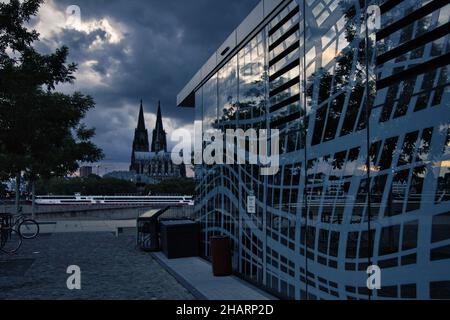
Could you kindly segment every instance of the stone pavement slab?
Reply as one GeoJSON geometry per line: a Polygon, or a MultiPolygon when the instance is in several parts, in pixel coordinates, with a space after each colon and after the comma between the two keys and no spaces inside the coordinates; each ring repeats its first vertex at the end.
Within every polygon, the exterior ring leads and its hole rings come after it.
{"type": "Polygon", "coordinates": [[[117,238],[113,232],[86,232],[82,233],[67,232],[63,233],[43,234],[34,240],[24,241],[23,245],[17,255],[10,256],[0,252],[0,300],[87,300],[91,299],[102,300],[191,300],[196,298],[170,274],[155,261],[152,256],[137,249],[135,236],[119,235],[117,238]],[[67,267],[75,264],[81,268],[81,290],[68,290],[66,283],[68,278],[67,267]]]}
{"type": "Polygon", "coordinates": [[[214,277],[212,271],[211,265],[206,261],[198,257],[175,259],[167,259],[165,255],[161,252],[156,252],[151,255],[173,275],[199,299],[212,300],[237,300],[241,301],[260,300],[276,300],[276,298],[249,284],[234,276],[224,277],[214,277]]]}

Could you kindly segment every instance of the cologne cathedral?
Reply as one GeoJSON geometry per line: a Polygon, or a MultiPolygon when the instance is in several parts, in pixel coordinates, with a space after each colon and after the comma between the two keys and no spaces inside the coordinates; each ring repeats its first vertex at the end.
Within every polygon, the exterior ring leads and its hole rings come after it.
{"type": "Polygon", "coordinates": [[[152,142],[150,147],[148,136],[148,132],[145,125],[144,112],[143,104],[141,100],[137,129],[136,127],[134,138],[131,159],[130,171],[134,171],[137,175],[144,175],[155,180],[160,181],[169,178],[179,178],[186,177],[186,170],[184,165],[174,165],[171,159],[171,154],[167,149],[167,135],[164,129],[162,120],[161,107],[160,103],[158,103],[157,117],[155,128],[152,133],[152,142]]]}

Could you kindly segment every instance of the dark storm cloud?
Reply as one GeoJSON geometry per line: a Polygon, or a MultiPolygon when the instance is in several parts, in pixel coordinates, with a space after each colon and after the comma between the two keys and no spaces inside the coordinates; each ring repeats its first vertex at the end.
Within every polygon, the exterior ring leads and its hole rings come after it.
{"type": "MultiPolygon", "coordinates": [[[[193,122],[193,110],[176,108],[176,94],[198,69],[258,2],[258,0],[127,0],[81,0],[75,3],[71,0],[55,0],[43,6],[50,5],[61,14],[65,12],[67,6],[75,4],[80,7],[83,22],[107,19],[112,27],[121,32],[122,38],[119,42],[109,41],[104,28],[86,30],[60,29],[43,42],[50,48],[52,43],[65,44],[70,48],[70,61],[76,61],[80,66],[80,78],[89,84],[77,83],[83,92],[91,94],[97,102],[97,109],[89,115],[88,123],[98,128],[96,142],[104,149],[108,159],[116,161],[128,161],[139,100],[143,98],[147,113],[155,113],[157,100],[161,100],[163,107],[163,116],[170,119],[179,127],[193,122]],[[83,75],[83,69],[88,65],[101,82],[92,84],[83,75]],[[96,41],[102,44],[93,49],[92,44],[96,41]]],[[[148,129],[152,129],[153,123],[147,122],[148,129]]],[[[40,21],[44,26],[46,21],[40,21]]]]}

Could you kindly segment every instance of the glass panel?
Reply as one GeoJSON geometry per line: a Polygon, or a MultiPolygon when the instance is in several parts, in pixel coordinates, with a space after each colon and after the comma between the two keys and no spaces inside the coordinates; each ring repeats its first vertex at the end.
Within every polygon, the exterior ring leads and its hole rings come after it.
{"type": "Polygon", "coordinates": [[[364,9],[356,2],[342,2],[338,5],[321,1],[305,1],[306,17],[317,16],[316,20],[307,18],[306,37],[301,42],[301,52],[306,55],[301,65],[301,73],[304,80],[304,100],[305,123],[307,123],[306,154],[308,165],[305,169],[306,186],[303,213],[302,239],[305,238],[306,250],[300,250],[306,260],[306,284],[300,296],[310,299],[338,299],[368,298],[368,289],[365,288],[368,259],[372,254],[374,234],[368,230],[367,217],[367,193],[368,185],[366,165],[367,151],[366,134],[354,134],[355,130],[362,130],[366,127],[365,112],[366,79],[365,74],[364,37],[357,32],[361,27],[364,16],[364,9]],[[328,286],[327,290],[316,283],[318,278],[327,279],[328,283],[335,283],[337,287],[328,286]],[[344,137],[353,133],[352,137],[342,143],[344,137]]]}
{"type": "MultiPolygon", "coordinates": [[[[220,171],[220,178],[217,179],[218,187],[222,188],[223,192],[216,196],[220,203],[219,208],[221,221],[217,224],[221,229],[221,234],[229,236],[231,240],[231,246],[233,250],[233,269],[239,272],[239,262],[240,246],[241,240],[239,236],[239,227],[240,221],[238,209],[239,205],[235,190],[239,187],[232,178],[236,174],[231,167],[223,165],[215,165],[220,171]]],[[[233,56],[218,72],[218,128],[225,134],[227,129],[235,129],[237,124],[238,114],[238,70],[237,57],[233,56]]],[[[224,147],[224,155],[226,155],[226,144],[224,147]]]]}
{"type": "MultiPolygon", "coordinates": [[[[213,166],[208,166],[204,165],[205,175],[203,178],[205,199],[204,200],[204,212],[206,218],[204,223],[205,243],[206,245],[204,249],[205,254],[209,257],[210,253],[209,241],[211,237],[218,234],[217,226],[219,226],[221,221],[216,217],[220,217],[220,208],[219,204],[220,198],[214,191],[216,187],[218,177],[220,172],[220,168],[213,166]]],[[[213,75],[205,84],[203,87],[203,134],[212,134],[217,127],[218,117],[217,75],[213,75]]],[[[203,143],[204,150],[207,145],[203,143]]]]}
{"type": "Polygon", "coordinates": [[[412,13],[421,17],[407,20],[391,33],[378,42],[378,56],[392,55],[377,67],[378,80],[382,81],[392,75],[403,75],[387,86],[378,90],[373,113],[377,117],[379,122],[371,127],[371,138],[383,139],[390,144],[385,148],[379,167],[387,176],[385,189],[389,191],[380,201],[380,219],[373,221],[377,230],[376,242],[380,245],[374,253],[373,261],[381,268],[383,276],[383,289],[376,291],[375,299],[425,299],[445,297],[446,283],[450,278],[442,269],[449,267],[448,252],[448,241],[439,239],[446,229],[445,214],[449,210],[444,206],[446,195],[445,172],[446,168],[445,145],[449,120],[448,103],[442,99],[448,92],[447,66],[429,67],[417,73],[411,73],[412,69],[444,53],[446,49],[440,40],[428,41],[420,45],[414,45],[415,41],[432,37],[435,29],[448,22],[448,16],[442,20],[440,13],[448,11],[449,5],[436,9],[431,13],[421,15],[419,10],[433,3],[427,1],[403,1],[382,15],[382,24],[384,28],[412,13]],[[397,54],[393,54],[404,46],[409,44],[409,49],[397,54]],[[434,94],[438,97],[432,107],[434,94]],[[402,276],[407,269],[407,276],[402,276]],[[433,233],[436,237],[433,244],[433,233]]]}

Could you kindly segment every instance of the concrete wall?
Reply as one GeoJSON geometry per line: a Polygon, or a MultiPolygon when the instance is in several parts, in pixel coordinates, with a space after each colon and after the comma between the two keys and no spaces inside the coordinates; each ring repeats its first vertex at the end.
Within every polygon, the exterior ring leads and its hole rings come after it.
{"type": "MultiPolygon", "coordinates": [[[[153,209],[153,207],[134,206],[97,206],[94,205],[90,206],[36,206],[36,216],[39,221],[56,220],[74,219],[78,220],[111,220],[134,219],[141,215],[147,211],[153,209]]],[[[15,211],[14,206],[0,206],[0,213],[14,213],[15,211]]],[[[31,206],[22,206],[24,214],[31,215],[31,206]]]]}
{"type": "MultiPolygon", "coordinates": [[[[122,220],[135,219],[146,212],[153,209],[159,209],[151,206],[98,206],[93,205],[89,206],[36,206],[36,216],[39,221],[73,220],[122,220]]],[[[194,209],[193,205],[188,207],[175,207],[170,209],[164,214],[164,218],[194,218],[194,209]]],[[[0,206],[0,213],[14,213],[14,206],[0,206]]],[[[24,214],[31,215],[31,206],[22,206],[24,214]]]]}

